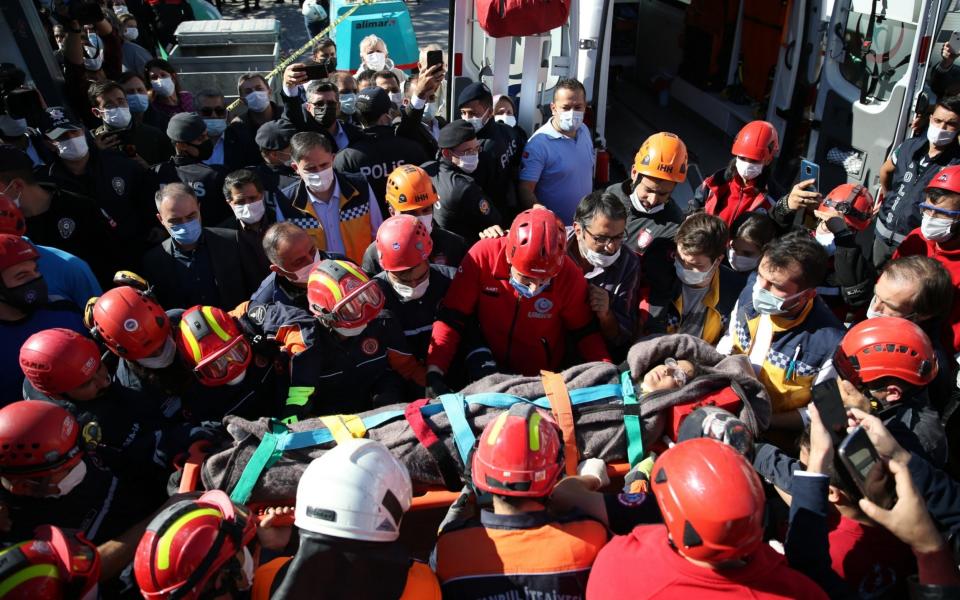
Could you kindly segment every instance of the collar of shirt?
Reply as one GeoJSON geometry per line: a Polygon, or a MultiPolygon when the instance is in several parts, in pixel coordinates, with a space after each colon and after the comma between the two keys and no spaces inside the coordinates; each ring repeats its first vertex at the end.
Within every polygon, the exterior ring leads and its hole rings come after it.
{"type": "Polygon", "coordinates": [[[343,149],[349,146],[349,139],[344,130],[339,119],[335,121],[337,128],[337,130],[334,136],[334,139],[339,149],[343,149]]]}

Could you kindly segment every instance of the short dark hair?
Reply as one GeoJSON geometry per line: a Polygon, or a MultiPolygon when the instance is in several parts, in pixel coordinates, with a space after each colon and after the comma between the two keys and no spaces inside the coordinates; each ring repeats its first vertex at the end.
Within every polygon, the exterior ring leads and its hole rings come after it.
{"type": "Polygon", "coordinates": [[[312,95],[328,92],[333,92],[338,99],[339,97],[339,89],[337,85],[327,79],[315,80],[308,82],[304,88],[308,98],[312,95]]]}
{"type": "Polygon", "coordinates": [[[370,69],[364,69],[363,71],[359,71],[355,76],[359,89],[363,89],[365,87],[359,85],[361,81],[365,81],[369,82],[372,78],[376,72],[370,69]]]}
{"type": "Polygon", "coordinates": [[[940,262],[927,256],[909,256],[896,259],[885,264],[880,274],[886,274],[893,279],[901,282],[910,280],[919,282],[919,291],[913,299],[913,306],[915,314],[938,318],[946,317],[953,303],[954,290],[950,274],[940,262]]]}
{"type": "Polygon", "coordinates": [[[92,107],[97,107],[99,97],[117,89],[123,94],[123,90],[118,83],[108,80],[99,82],[95,82],[90,85],[88,89],[88,99],[92,107]]]}
{"type": "Polygon", "coordinates": [[[315,50],[322,49],[330,47],[337,48],[337,46],[334,40],[328,37],[323,37],[316,43],[315,50]]]}
{"type": "Polygon", "coordinates": [[[574,217],[574,221],[579,223],[584,226],[590,223],[595,217],[599,213],[612,220],[621,220],[626,221],[627,217],[627,213],[625,205],[617,196],[601,191],[595,191],[585,196],[577,205],[574,217]]]}
{"type": "Polygon", "coordinates": [[[259,177],[254,171],[247,169],[239,169],[228,174],[224,180],[223,193],[225,199],[230,200],[232,190],[236,188],[242,187],[248,184],[253,184],[259,193],[264,191],[263,185],[259,177]]]}
{"type": "Polygon", "coordinates": [[[951,95],[940,98],[935,105],[943,108],[960,116],[960,95],[951,95]]]}
{"type": "Polygon", "coordinates": [[[374,73],[372,79],[375,83],[376,80],[381,78],[390,79],[392,78],[399,86],[400,81],[397,75],[392,70],[388,69],[384,69],[374,73]]]}
{"type": "Polygon", "coordinates": [[[584,98],[586,98],[586,91],[584,86],[579,80],[572,78],[561,78],[557,83],[555,87],[554,94],[561,89],[567,89],[574,92],[578,91],[584,94],[584,98]]]}
{"type": "Polygon", "coordinates": [[[175,91],[178,95],[181,90],[177,69],[168,61],[163,59],[155,58],[145,62],[143,70],[143,81],[149,92],[150,88],[149,84],[150,80],[149,72],[151,68],[155,67],[170,73],[175,85],[175,91]]]}
{"type": "Polygon", "coordinates": [[[768,214],[755,211],[748,211],[738,216],[732,223],[730,230],[730,239],[741,238],[750,243],[757,245],[761,251],[776,237],[776,224],[768,214]]]}
{"type": "Polygon", "coordinates": [[[705,255],[714,260],[724,255],[728,239],[728,229],[726,223],[719,217],[702,212],[696,212],[686,218],[680,226],[675,236],[676,246],[684,251],[693,254],[705,255]]]}
{"type": "Polygon", "coordinates": [[[825,249],[812,237],[805,231],[793,231],[776,240],[765,248],[762,259],[766,259],[771,266],[776,269],[788,270],[794,265],[798,265],[801,277],[799,284],[802,290],[813,288],[822,283],[826,274],[829,257],[825,249]]]}
{"type": "MultiPolygon", "coordinates": [[[[349,72],[345,71],[336,71],[329,74],[329,81],[335,84],[339,90],[340,85],[341,87],[342,80],[349,78],[353,79],[353,76],[349,72]]],[[[356,81],[354,78],[354,82],[356,85],[356,81]]]]}
{"type": "Polygon", "coordinates": [[[266,79],[261,73],[252,72],[248,72],[241,75],[238,80],[237,88],[239,95],[241,86],[246,82],[253,79],[260,79],[263,83],[265,87],[269,88],[270,86],[266,79]]]}
{"type": "Polygon", "coordinates": [[[118,22],[119,20],[120,24],[125,24],[129,21],[133,20],[137,20],[136,16],[131,13],[127,13],[129,14],[123,14],[122,16],[118,17],[118,22]]]}
{"type": "Polygon", "coordinates": [[[332,145],[327,137],[317,132],[301,132],[294,135],[291,139],[291,156],[294,161],[298,161],[304,157],[308,152],[318,147],[322,148],[333,155],[334,151],[332,145]]]}
{"type": "Polygon", "coordinates": [[[277,249],[281,241],[299,233],[307,235],[306,231],[296,224],[290,221],[284,221],[273,224],[269,227],[265,233],[262,242],[262,246],[269,262],[276,265],[278,260],[277,249]]]}

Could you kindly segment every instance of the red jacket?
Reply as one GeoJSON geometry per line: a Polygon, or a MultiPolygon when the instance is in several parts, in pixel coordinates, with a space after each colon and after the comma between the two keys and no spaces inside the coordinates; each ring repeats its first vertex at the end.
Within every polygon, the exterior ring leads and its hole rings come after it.
{"type": "Polygon", "coordinates": [[[587,588],[587,600],[641,599],[654,598],[661,600],[702,600],[748,598],[755,600],[792,599],[827,599],[825,592],[806,576],[788,567],[785,558],[766,545],[761,545],[744,567],[734,569],[714,570],[693,564],[678,554],[669,544],[666,528],[662,525],[643,525],[637,527],[628,535],[614,537],[600,552],[593,565],[587,588]]]}
{"type": "Polygon", "coordinates": [[[705,179],[702,185],[698,189],[689,209],[702,208],[708,214],[717,216],[724,220],[728,226],[732,226],[733,221],[742,214],[749,211],[756,211],[769,212],[773,204],[765,189],[759,188],[753,185],[745,186],[743,181],[739,175],[735,173],[728,179],[726,169],[722,169],[705,179]]]}
{"type": "Polygon", "coordinates": [[[565,338],[570,334],[577,342],[577,348],[584,361],[611,361],[587,301],[587,283],[582,272],[567,255],[561,270],[546,290],[532,298],[520,298],[510,283],[510,268],[505,256],[506,238],[480,240],[470,249],[459,268],[442,303],[438,320],[434,323],[427,359],[427,366],[436,366],[445,372],[449,369],[461,339],[461,333],[472,316],[476,318],[481,332],[501,371],[537,376],[541,369],[558,370],[562,365],[565,354],[565,338]]]}
{"type": "Polygon", "coordinates": [[[931,257],[940,262],[949,273],[954,287],[954,294],[953,303],[945,324],[946,329],[943,337],[944,347],[954,355],[960,352],[960,241],[952,240],[947,243],[949,250],[936,243],[925,239],[918,228],[908,234],[898,247],[893,255],[892,259],[915,255],[931,257]]]}

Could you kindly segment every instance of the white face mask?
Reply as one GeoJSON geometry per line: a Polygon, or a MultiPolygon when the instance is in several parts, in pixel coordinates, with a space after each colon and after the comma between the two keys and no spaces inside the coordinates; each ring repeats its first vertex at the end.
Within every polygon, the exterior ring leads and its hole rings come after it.
{"type": "Polygon", "coordinates": [[[265,214],[265,205],[263,200],[256,201],[241,205],[230,205],[237,219],[244,224],[253,224],[259,222],[265,214]]]}
{"type": "Polygon", "coordinates": [[[332,166],[327,169],[313,173],[303,173],[302,177],[308,188],[314,191],[323,192],[327,191],[333,183],[334,177],[333,167],[332,166]]]}
{"type": "Polygon", "coordinates": [[[637,211],[648,215],[657,213],[665,209],[666,204],[659,204],[648,209],[641,202],[638,195],[635,190],[630,197],[632,205],[637,211]]]}
{"type": "Polygon", "coordinates": [[[130,27],[124,30],[123,37],[128,41],[134,42],[139,36],[138,28],[130,27]]]}
{"type": "Polygon", "coordinates": [[[83,60],[85,70],[90,71],[97,71],[102,68],[103,60],[103,52],[89,46],[85,48],[85,52],[83,60]]]}
{"type": "Polygon", "coordinates": [[[414,287],[411,287],[395,281],[391,278],[388,277],[390,283],[394,290],[400,298],[403,303],[421,298],[425,293],[429,285],[429,273],[428,277],[414,287]]]}
{"type": "Polygon", "coordinates": [[[733,270],[740,272],[746,272],[751,271],[757,268],[760,261],[760,257],[747,257],[737,254],[733,247],[727,249],[727,256],[728,262],[733,270]]]}
{"type": "Polygon", "coordinates": [[[929,143],[935,146],[944,146],[949,144],[955,140],[957,136],[958,131],[948,131],[935,126],[931,124],[928,126],[927,133],[927,138],[929,143]]]}
{"type": "Polygon", "coordinates": [[[735,166],[738,173],[744,181],[749,181],[758,177],[763,171],[763,163],[755,163],[738,158],[735,158],[735,166]]]}
{"type": "Polygon", "coordinates": [[[943,242],[949,240],[953,235],[953,227],[956,222],[948,218],[944,218],[926,215],[923,214],[921,224],[921,233],[924,238],[930,241],[937,242],[943,242]]]}
{"type": "Polygon", "coordinates": [[[872,304],[871,303],[871,308],[868,308],[866,312],[866,318],[869,319],[885,316],[881,313],[873,310],[872,308],[872,304]]]}
{"type": "Polygon", "coordinates": [[[423,122],[427,123],[431,122],[435,118],[437,110],[437,103],[433,102],[425,103],[422,119],[423,122]]]}
{"type": "Polygon", "coordinates": [[[78,160],[84,158],[88,153],[88,146],[85,137],[81,135],[73,138],[55,142],[60,157],[66,160],[78,160]]]}
{"type": "Polygon", "coordinates": [[[497,122],[500,122],[510,127],[515,127],[517,122],[515,115],[497,115],[494,117],[497,122]]]}
{"type": "Polygon", "coordinates": [[[707,271],[701,271],[685,268],[679,259],[675,259],[675,270],[678,277],[684,284],[692,286],[701,285],[711,278],[717,265],[715,261],[707,271]]]}
{"type": "Polygon", "coordinates": [[[238,582],[237,586],[240,592],[250,589],[254,580],[255,564],[252,555],[248,549],[244,547],[243,552],[244,556],[242,568],[243,582],[238,582]]]}
{"type": "Polygon", "coordinates": [[[835,238],[834,234],[830,232],[825,233],[815,232],[815,240],[825,249],[828,255],[833,256],[835,253],[836,248],[835,243],[835,238]]]}
{"type": "MultiPolygon", "coordinates": [[[[17,196],[12,199],[17,208],[20,208],[21,204],[21,200],[22,192],[19,192],[17,196]]],[[[8,192],[10,188],[13,184],[11,181],[4,189],[2,193],[9,196],[8,192]]]]}
{"type": "Polygon", "coordinates": [[[130,124],[131,118],[131,113],[128,107],[105,108],[101,114],[102,121],[107,125],[113,128],[121,129],[125,128],[130,124]]]}
{"type": "Polygon", "coordinates": [[[391,102],[399,107],[403,101],[403,92],[390,92],[388,95],[391,102]]]}
{"type": "Polygon", "coordinates": [[[162,369],[170,366],[173,362],[176,355],[176,346],[169,336],[165,342],[163,349],[159,355],[135,360],[143,367],[149,369],[162,369]]]}
{"type": "Polygon", "coordinates": [[[478,132],[486,125],[486,121],[484,117],[472,117],[464,120],[470,123],[477,132],[478,132]]]}
{"type": "Polygon", "coordinates": [[[308,284],[309,276],[313,269],[322,261],[321,256],[319,251],[317,251],[313,262],[299,269],[294,273],[296,276],[295,283],[308,284]]]}
{"type": "Polygon", "coordinates": [[[577,131],[583,122],[584,112],[580,111],[569,110],[558,113],[556,117],[557,128],[561,131],[567,133],[571,133],[577,131]]]}
{"type": "Polygon", "coordinates": [[[160,97],[168,97],[173,95],[175,91],[175,85],[171,77],[166,77],[151,81],[151,86],[155,93],[160,97]]]}
{"type": "Polygon", "coordinates": [[[595,267],[602,268],[607,268],[614,264],[620,256],[621,248],[618,248],[615,253],[609,255],[595,251],[585,247],[581,242],[579,248],[581,255],[587,262],[595,267]]]}
{"type": "Polygon", "coordinates": [[[339,334],[345,337],[356,337],[362,334],[366,328],[366,326],[359,328],[353,328],[349,329],[345,328],[338,328],[334,327],[333,330],[339,334]]]}
{"type": "Polygon", "coordinates": [[[433,215],[432,214],[415,217],[424,225],[428,233],[432,233],[433,219],[433,215]]]}
{"type": "Polygon", "coordinates": [[[469,174],[474,172],[478,168],[479,162],[479,154],[473,154],[469,155],[465,155],[460,157],[455,157],[457,160],[457,166],[464,172],[469,174]]]}
{"type": "Polygon", "coordinates": [[[356,111],[356,106],[357,94],[353,93],[345,93],[340,95],[340,110],[343,114],[350,115],[354,114],[356,111]]]}
{"type": "Polygon", "coordinates": [[[72,468],[65,478],[60,481],[57,485],[60,493],[51,495],[51,497],[60,497],[68,495],[71,492],[83,481],[87,472],[87,465],[82,461],[72,468]]]}
{"type": "Polygon", "coordinates": [[[249,110],[259,113],[265,111],[270,103],[269,96],[266,91],[252,91],[244,99],[245,102],[249,110]]]}
{"type": "Polygon", "coordinates": [[[119,17],[124,15],[131,14],[131,12],[127,6],[123,5],[116,5],[112,8],[115,15],[119,17]]]}
{"type": "Polygon", "coordinates": [[[374,71],[379,71],[383,70],[386,64],[386,54],[381,52],[372,52],[367,54],[364,61],[367,67],[374,71]]]}
{"type": "Polygon", "coordinates": [[[226,383],[227,386],[235,386],[240,384],[244,381],[246,374],[246,369],[238,375],[226,383]]]}

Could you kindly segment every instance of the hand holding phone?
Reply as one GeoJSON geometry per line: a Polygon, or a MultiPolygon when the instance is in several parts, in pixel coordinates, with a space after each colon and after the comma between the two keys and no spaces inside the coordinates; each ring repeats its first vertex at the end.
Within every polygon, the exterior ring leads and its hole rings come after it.
{"type": "Polygon", "coordinates": [[[301,71],[306,75],[307,80],[318,80],[327,79],[329,75],[327,68],[324,64],[317,64],[313,65],[305,65],[301,71]]]}
{"type": "Polygon", "coordinates": [[[814,386],[811,391],[812,401],[818,412],[821,421],[831,436],[835,447],[838,447],[846,435],[847,417],[846,410],[843,403],[837,379],[828,379],[814,386]]]}
{"type": "Polygon", "coordinates": [[[813,188],[814,191],[819,191],[819,184],[820,166],[816,163],[805,159],[801,161],[800,174],[800,180],[807,180],[811,179],[815,180],[813,188]]]}
{"type": "Polygon", "coordinates": [[[443,52],[440,50],[431,50],[427,52],[427,68],[437,65],[443,65],[443,52]]]}
{"type": "Polygon", "coordinates": [[[893,478],[871,442],[866,432],[861,426],[857,426],[841,443],[838,454],[843,465],[858,489],[861,495],[880,507],[886,509],[892,508],[896,502],[897,497],[893,478]]]}

